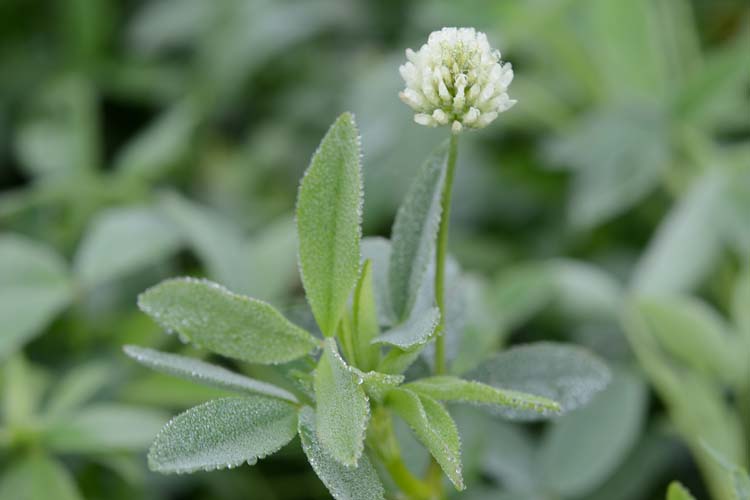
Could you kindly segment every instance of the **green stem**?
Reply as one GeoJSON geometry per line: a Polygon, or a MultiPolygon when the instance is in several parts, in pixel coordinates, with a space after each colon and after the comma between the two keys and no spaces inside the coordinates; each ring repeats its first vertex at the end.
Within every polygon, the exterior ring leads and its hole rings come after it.
{"type": "Polygon", "coordinates": [[[440,320],[436,330],[435,359],[435,374],[444,374],[446,370],[444,329],[445,331],[445,264],[447,251],[452,189],[456,165],[458,134],[451,134],[447,168],[441,198],[441,217],[437,239],[435,281],[435,294],[436,302],[440,312],[440,320]]]}

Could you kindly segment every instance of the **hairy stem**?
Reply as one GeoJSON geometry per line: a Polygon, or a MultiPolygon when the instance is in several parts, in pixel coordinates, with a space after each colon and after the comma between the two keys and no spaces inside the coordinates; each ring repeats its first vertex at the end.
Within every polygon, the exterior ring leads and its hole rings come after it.
{"type": "Polygon", "coordinates": [[[445,265],[447,250],[452,189],[456,165],[458,134],[451,134],[448,161],[443,188],[441,195],[441,218],[437,238],[435,280],[435,294],[436,302],[440,312],[440,320],[436,330],[435,361],[434,369],[436,374],[442,374],[446,372],[445,350],[445,341],[444,337],[446,310],[445,305],[445,265]]]}

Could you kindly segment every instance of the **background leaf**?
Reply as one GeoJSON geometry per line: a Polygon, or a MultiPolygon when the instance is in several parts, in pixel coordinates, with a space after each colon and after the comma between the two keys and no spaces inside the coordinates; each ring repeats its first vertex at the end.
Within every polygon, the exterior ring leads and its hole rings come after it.
{"type": "Polygon", "coordinates": [[[347,113],[341,115],[331,127],[315,153],[300,186],[297,204],[297,220],[301,274],[307,297],[321,331],[327,336],[332,336],[343,313],[348,298],[359,277],[362,198],[362,193],[359,138],[353,116],[347,113]]]}
{"type": "MultiPolygon", "coordinates": [[[[538,342],[533,344],[510,348],[487,361],[467,376],[472,379],[500,388],[515,390],[537,395],[551,399],[559,403],[564,413],[584,405],[610,382],[610,372],[606,365],[594,355],[582,348],[568,345],[549,342],[538,342]]],[[[525,420],[538,419],[546,414],[499,407],[495,411],[504,417],[525,420]]]]}
{"type": "Polygon", "coordinates": [[[62,258],[49,248],[21,236],[5,233],[0,236],[0,321],[3,331],[0,337],[0,360],[40,333],[72,298],[72,289],[66,265],[62,258]]]}
{"type": "Polygon", "coordinates": [[[30,456],[16,462],[0,476],[0,498],[18,500],[48,500],[52,498],[63,500],[83,500],[72,477],[59,463],[44,455],[39,454],[30,456]]]}

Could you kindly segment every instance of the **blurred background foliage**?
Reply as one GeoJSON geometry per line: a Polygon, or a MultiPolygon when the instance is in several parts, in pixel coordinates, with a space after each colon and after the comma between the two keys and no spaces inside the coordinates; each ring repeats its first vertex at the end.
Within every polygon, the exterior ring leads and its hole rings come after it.
{"type": "MultiPolygon", "coordinates": [[[[167,478],[146,471],[144,450],[168,415],[218,394],[134,367],[120,352],[124,342],[187,351],[135,309],[135,294],[167,276],[206,275],[236,291],[267,299],[304,324],[311,317],[301,304],[292,213],[299,178],[328,125],[344,109],[356,112],[364,148],[366,235],[387,235],[395,210],[418,166],[444,134],[413,124],[410,111],[397,98],[404,47],[418,47],[430,31],[446,25],[473,26],[485,32],[517,71],[510,93],[520,103],[490,128],[462,136],[450,247],[466,274],[455,280],[452,371],[469,372],[503,345],[542,340],[574,341],[603,355],[615,370],[614,382],[590,405],[547,426],[507,424],[473,409],[457,410],[469,489],[457,499],[662,499],[669,479],[680,479],[699,498],[732,499],[718,456],[747,468],[750,444],[750,6],[746,0],[536,0],[525,1],[376,0],[3,0],[0,6],[0,349],[2,396],[0,424],[0,499],[326,499],[326,491],[305,464],[297,444],[251,468],[167,478]]],[[[415,469],[427,459],[415,443],[404,447],[415,469]]],[[[241,367],[261,379],[279,377],[272,368],[241,367]]]]}

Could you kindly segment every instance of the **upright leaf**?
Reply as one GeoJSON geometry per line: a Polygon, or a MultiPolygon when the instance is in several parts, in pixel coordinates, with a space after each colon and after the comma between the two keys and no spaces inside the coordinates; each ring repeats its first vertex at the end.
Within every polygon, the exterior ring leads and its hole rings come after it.
{"type": "Polygon", "coordinates": [[[361,275],[356,287],[353,302],[353,312],[354,348],[358,367],[364,371],[374,370],[380,359],[380,351],[379,347],[371,345],[371,341],[378,335],[379,329],[372,272],[372,261],[366,260],[363,266],[361,275]]]}
{"type": "Polygon", "coordinates": [[[359,277],[361,225],[362,191],[359,139],[353,116],[345,112],[334,122],[315,153],[300,186],[297,203],[297,219],[301,275],[307,297],[318,325],[325,336],[333,336],[350,294],[359,277]]]}
{"type": "Polygon", "coordinates": [[[156,263],[176,252],[181,242],[180,234],[173,225],[155,210],[146,206],[132,206],[107,210],[97,216],[86,233],[76,254],[74,269],[79,280],[89,287],[118,278],[148,265],[156,263]]]}
{"type": "Polygon", "coordinates": [[[2,330],[0,337],[0,360],[40,333],[63,307],[69,302],[72,296],[72,289],[66,264],[60,256],[50,249],[21,236],[7,233],[0,235],[0,323],[2,330]]]}
{"type": "MultiPolygon", "coordinates": [[[[540,342],[509,349],[488,360],[467,377],[495,387],[525,392],[548,398],[558,402],[564,413],[568,412],[589,402],[593,396],[604,388],[610,382],[610,371],[602,361],[585,349],[563,344],[548,342],[540,342]]],[[[548,416],[548,412],[540,413],[501,407],[497,407],[494,411],[505,417],[523,420],[534,420],[544,416],[548,416]]]]}
{"type": "Polygon", "coordinates": [[[298,358],[311,351],[317,344],[316,340],[308,333],[287,320],[269,304],[233,293],[217,284],[204,280],[183,278],[167,280],[139,295],[138,306],[169,331],[176,331],[182,339],[219,354],[252,363],[272,364],[285,362],[298,358]]]}
{"type": "Polygon", "coordinates": [[[455,423],[445,408],[439,403],[428,396],[418,394],[408,389],[396,388],[389,393],[386,399],[386,404],[410,426],[417,437],[433,456],[451,481],[458,490],[464,489],[460,449],[460,439],[455,423]]]}
{"type": "Polygon", "coordinates": [[[253,466],[259,459],[277,451],[293,438],[297,429],[297,410],[291,403],[255,395],[241,398],[227,398],[214,400],[186,411],[170,421],[157,436],[148,454],[149,467],[155,471],[165,473],[186,473],[202,470],[214,470],[238,466],[245,462],[253,466]]]}
{"type": "Polygon", "coordinates": [[[391,302],[388,279],[391,248],[390,240],[380,237],[365,237],[362,241],[362,259],[372,261],[372,266],[373,284],[379,323],[380,325],[389,326],[396,323],[391,302]]]}
{"type": "Polygon", "coordinates": [[[315,373],[314,385],[317,404],[316,423],[318,439],[328,454],[342,464],[348,466],[355,466],[362,455],[369,411],[369,402],[362,386],[363,379],[347,366],[339,354],[334,339],[328,338],[326,342],[324,351],[315,373]]]}
{"type": "Polygon", "coordinates": [[[18,500],[48,500],[53,498],[57,500],[84,500],[77,488],[73,478],[60,463],[44,455],[36,454],[13,462],[0,478],[0,498],[18,500]]]}
{"type": "Polygon", "coordinates": [[[448,143],[445,142],[433,152],[424,164],[417,177],[411,186],[396,216],[392,232],[392,246],[388,278],[389,282],[391,301],[396,317],[403,320],[407,317],[416,299],[429,263],[433,255],[441,214],[440,201],[445,170],[447,165],[448,143]]]}
{"type": "Polygon", "coordinates": [[[315,425],[316,417],[313,410],[307,406],[300,411],[298,429],[303,449],[314,470],[336,500],[384,500],[384,490],[376,471],[366,454],[361,455],[356,467],[346,467],[332,457],[320,443],[315,425]]]}
{"type": "Polygon", "coordinates": [[[218,366],[196,359],[135,346],[125,346],[124,350],[127,355],[142,364],[157,371],[227,390],[236,391],[278,398],[293,403],[298,403],[297,398],[291,393],[274,385],[247,377],[218,366]]]}
{"type": "Polygon", "coordinates": [[[560,407],[554,400],[517,391],[500,389],[474,381],[465,380],[451,376],[434,376],[417,380],[406,385],[405,387],[421,395],[425,395],[438,400],[489,404],[508,407],[513,409],[555,413],[560,411],[560,407]]]}

